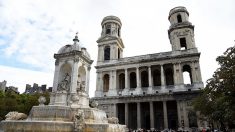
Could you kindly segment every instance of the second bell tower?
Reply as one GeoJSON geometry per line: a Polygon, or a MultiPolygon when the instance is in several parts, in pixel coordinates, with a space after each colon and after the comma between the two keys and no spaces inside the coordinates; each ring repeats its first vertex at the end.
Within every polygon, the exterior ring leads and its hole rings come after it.
{"type": "Polygon", "coordinates": [[[121,37],[121,28],[122,24],[119,18],[115,16],[108,16],[103,19],[101,24],[102,28],[102,32],[100,37],[97,41],[98,45],[98,54],[97,65],[112,61],[112,60],[116,60],[123,57],[123,52],[124,46],[121,37]]]}
{"type": "Polygon", "coordinates": [[[192,25],[192,23],[188,21],[189,17],[189,12],[185,9],[187,8],[179,6],[172,9],[171,10],[168,18],[170,22],[170,27],[168,31],[168,35],[172,46],[172,51],[178,51],[182,50],[194,52],[197,52],[197,49],[195,45],[194,36],[194,25],[192,25]]]}

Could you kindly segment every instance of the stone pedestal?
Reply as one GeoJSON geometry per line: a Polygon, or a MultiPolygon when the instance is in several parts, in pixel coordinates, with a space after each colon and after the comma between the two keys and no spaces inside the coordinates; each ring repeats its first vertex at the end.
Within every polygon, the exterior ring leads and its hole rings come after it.
{"type": "Polygon", "coordinates": [[[96,108],[72,108],[69,106],[34,106],[31,110],[30,114],[26,120],[14,121],[15,120],[6,121],[2,121],[1,124],[3,130],[7,132],[12,131],[38,131],[49,132],[53,131],[66,132],[78,131],[87,132],[95,132],[99,131],[104,132],[125,132],[126,125],[114,124],[109,124],[105,112],[96,108]],[[78,118],[79,115],[83,115],[79,117],[81,118],[78,118]]]}
{"type": "Polygon", "coordinates": [[[65,91],[62,91],[55,93],[55,98],[54,96],[55,100],[54,105],[61,105],[66,106],[67,104],[68,97],[68,93],[65,91]]]}

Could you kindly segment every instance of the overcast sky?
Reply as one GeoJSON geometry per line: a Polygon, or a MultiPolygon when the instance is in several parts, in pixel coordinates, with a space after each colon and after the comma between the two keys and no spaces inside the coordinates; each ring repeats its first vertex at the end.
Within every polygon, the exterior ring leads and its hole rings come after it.
{"type": "Polygon", "coordinates": [[[99,37],[101,33],[101,22],[104,17],[110,15],[118,16],[122,22],[122,30],[121,28],[122,38],[125,46],[124,53],[124,57],[140,55],[161,52],[171,51],[171,46],[168,37],[167,31],[170,25],[168,18],[169,10],[177,6],[185,6],[190,13],[189,20],[195,27],[195,41],[201,56],[200,61],[203,81],[205,85],[206,80],[210,78],[218,66],[215,58],[220,55],[229,47],[234,46],[235,34],[235,0],[140,0],[0,0],[0,81],[7,80],[7,86],[13,85],[18,87],[21,94],[25,89],[25,84],[27,83],[32,85],[34,81],[40,85],[45,84],[51,87],[53,83],[54,65],[54,61],[53,54],[57,52],[59,48],[67,44],[71,44],[76,32],[79,32],[79,38],[82,46],[86,47],[94,62],[92,66],[90,84],[90,97],[94,96],[96,79],[95,67],[97,56],[97,45],[96,41],[99,37]]]}

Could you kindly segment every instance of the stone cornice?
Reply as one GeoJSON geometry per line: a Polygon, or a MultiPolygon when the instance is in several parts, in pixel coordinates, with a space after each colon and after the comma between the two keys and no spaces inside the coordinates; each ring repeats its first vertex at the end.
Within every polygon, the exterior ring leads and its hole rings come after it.
{"type": "Polygon", "coordinates": [[[194,30],[194,25],[193,25],[189,22],[181,22],[183,23],[178,23],[170,26],[169,30],[168,31],[168,35],[170,35],[170,34],[173,30],[185,28],[189,28],[193,30],[194,30]]]}
{"type": "Polygon", "coordinates": [[[93,62],[93,60],[91,60],[84,55],[83,54],[81,51],[74,51],[76,50],[70,52],[59,54],[54,54],[54,58],[57,60],[61,58],[70,57],[76,56],[77,55],[87,62],[88,64],[92,64],[93,62]]]}
{"type": "Polygon", "coordinates": [[[131,64],[136,64],[150,62],[156,61],[171,60],[176,59],[180,59],[188,57],[200,57],[200,53],[189,53],[185,52],[185,54],[182,50],[182,54],[178,55],[173,55],[173,52],[165,52],[153,54],[149,54],[145,55],[137,56],[122,58],[118,60],[114,60],[109,62],[104,63],[100,65],[95,66],[95,68],[104,68],[108,67],[119,66],[131,64]]]}
{"type": "Polygon", "coordinates": [[[109,44],[110,42],[114,43],[112,42],[115,41],[119,44],[120,44],[123,49],[124,47],[124,46],[123,42],[121,38],[109,35],[107,35],[105,36],[100,38],[96,41],[98,44],[99,45],[105,44],[105,43],[109,44]]]}
{"type": "Polygon", "coordinates": [[[170,94],[171,93],[167,94],[165,93],[163,94],[159,93],[155,94],[137,95],[129,96],[131,95],[126,96],[122,96],[102,97],[93,97],[92,100],[97,100],[95,101],[106,103],[110,103],[114,101],[111,100],[117,100],[114,102],[118,103],[136,102],[140,102],[155,101],[160,101],[177,100],[189,100],[193,98],[194,97],[198,96],[200,93],[199,89],[198,91],[190,91],[178,92],[174,92],[170,94]]]}

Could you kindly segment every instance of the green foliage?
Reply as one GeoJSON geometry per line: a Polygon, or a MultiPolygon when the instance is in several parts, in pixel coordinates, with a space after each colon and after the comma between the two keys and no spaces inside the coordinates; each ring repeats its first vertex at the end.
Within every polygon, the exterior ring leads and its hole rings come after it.
{"type": "Polygon", "coordinates": [[[49,94],[48,92],[42,93],[36,93],[31,95],[29,94],[17,94],[13,92],[9,92],[3,93],[1,90],[0,93],[0,120],[1,120],[5,119],[5,115],[9,112],[12,111],[16,111],[24,113],[28,115],[33,105],[34,106],[35,106],[39,104],[38,102],[38,98],[41,96],[42,96],[46,97],[46,101],[47,100],[45,104],[48,104],[49,102],[49,94]]]}
{"type": "Polygon", "coordinates": [[[220,123],[235,124],[235,46],[229,48],[225,51],[223,55],[217,57],[216,61],[219,63],[220,67],[214,72],[213,77],[207,80],[207,84],[205,88],[205,89],[202,90],[201,96],[198,97],[194,100],[193,105],[196,110],[200,111],[200,113],[206,116],[212,121],[216,121],[220,123]]]}

